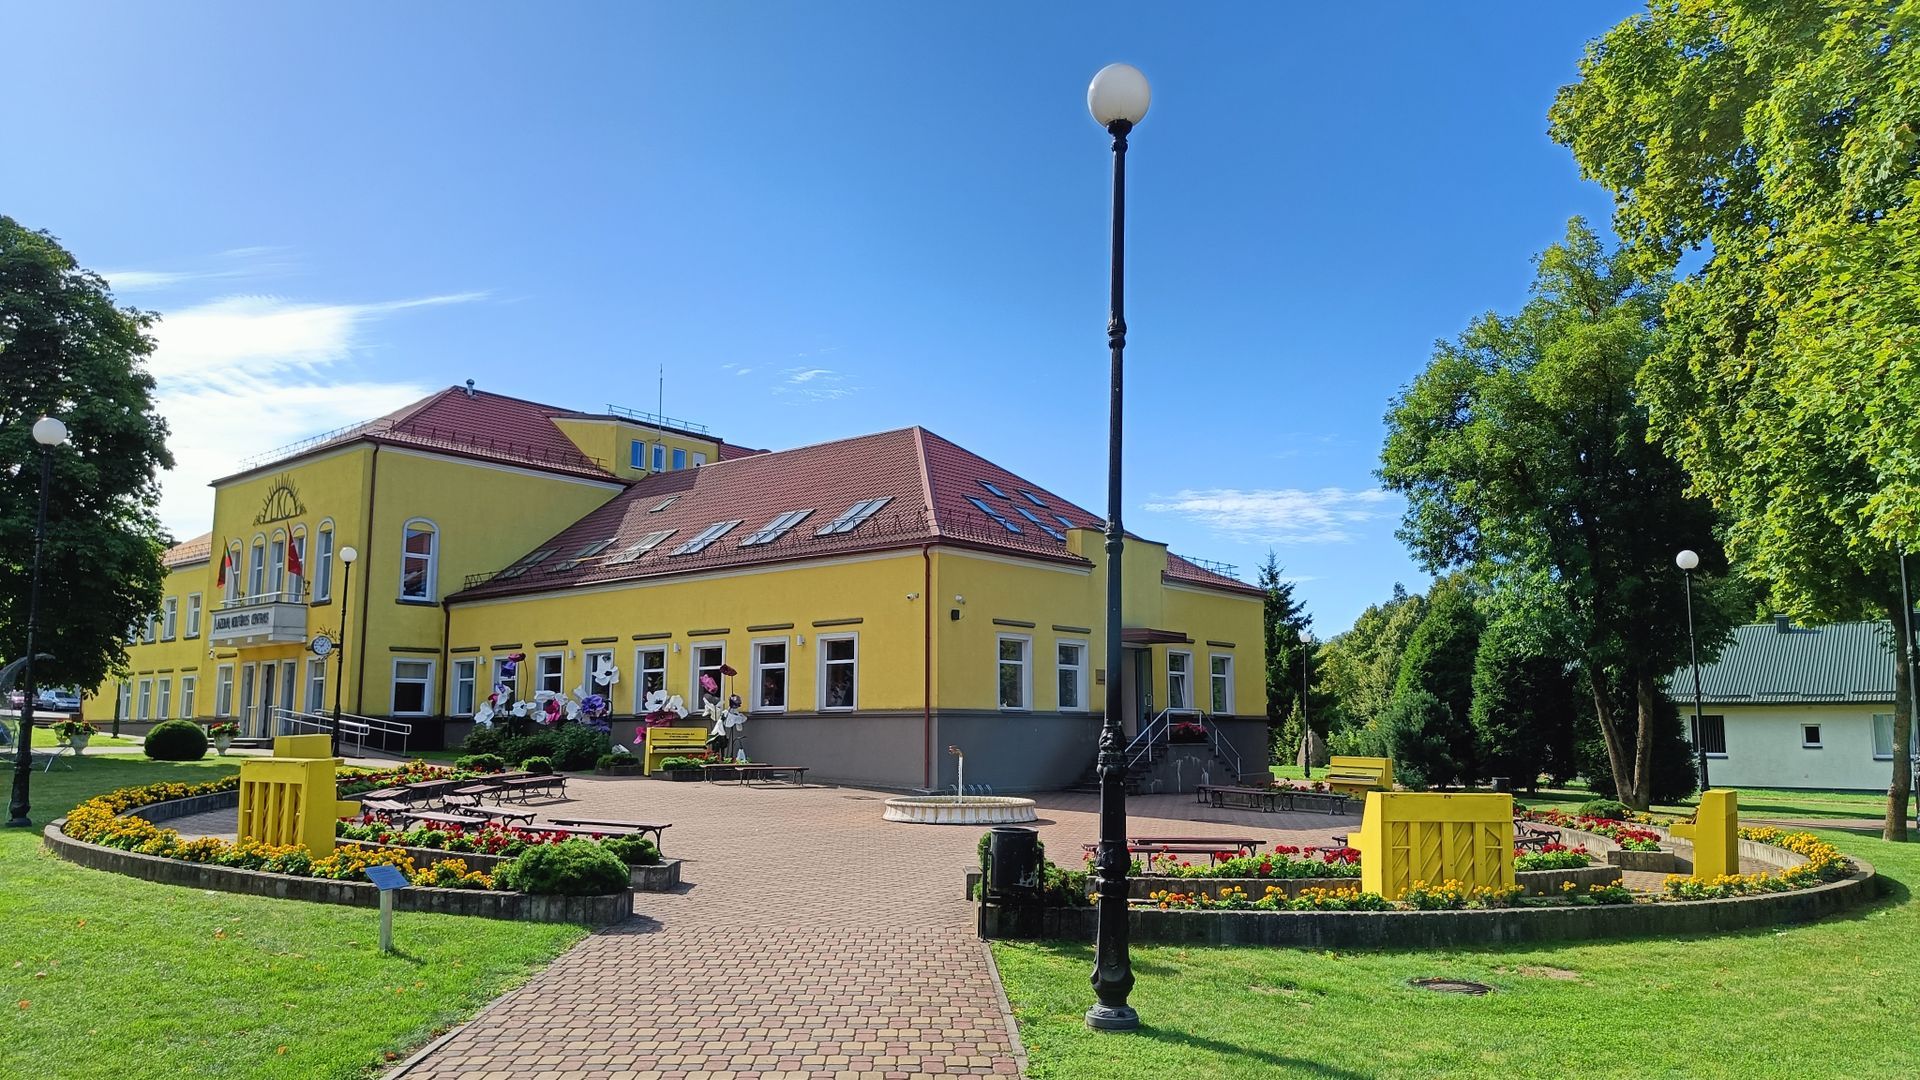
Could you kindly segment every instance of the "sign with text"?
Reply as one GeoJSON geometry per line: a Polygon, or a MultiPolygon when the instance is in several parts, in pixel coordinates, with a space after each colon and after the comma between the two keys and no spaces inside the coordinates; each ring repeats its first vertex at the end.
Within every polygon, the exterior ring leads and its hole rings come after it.
{"type": "Polygon", "coordinates": [[[251,606],[222,609],[211,614],[210,639],[216,645],[275,643],[303,643],[307,640],[306,629],[307,608],[303,605],[287,603],[271,603],[251,606]]]}

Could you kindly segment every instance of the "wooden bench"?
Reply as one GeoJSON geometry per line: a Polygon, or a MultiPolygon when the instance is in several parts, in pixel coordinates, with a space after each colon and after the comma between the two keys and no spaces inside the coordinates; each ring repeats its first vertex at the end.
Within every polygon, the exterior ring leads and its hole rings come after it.
{"type": "Polygon", "coordinates": [[[444,806],[446,793],[465,785],[470,781],[446,779],[416,782],[404,786],[406,802],[430,806],[437,803],[444,806]]]}
{"type": "Polygon", "coordinates": [[[401,817],[406,817],[412,808],[409,803],[395,799],[372,799],[362,798],[358,800],[361,811],[401,817]]]}
{"type": "Polygon", "coordinates": [[[1325,810],[1328,814],[1337,816],[1346,812],[1352,801],[1351,796],[1338,792],[1296,791],[1287,792],[1284,799],[1289,809],[1311,810],[1325,810]]]}
{"type": "Polygon", "coordinates": [[[467,808],[476,807],[482,797],[495,794],[503,788],[507,781],[496,780],[473,781],[448,793],[442,801],[450,802],[456,797],[466,800],[464,804],[467,808]]]}
{"type": "Polygon", "coordinates": [[[534,814],[533,809],[517,809],[495,806],[476,805],[461,807],[461,813],[483,817],[490,821],[511,824],[517,821],[521,827],[531,827],[534,814]]]}
{"type": "Polygon", "coordinates": [[[1278,789],[1221,785],[1211,785],[1206,788],[1209,806],[1228,809],[1228,799],[1234,799],[1239,808],[1273,811],[1279,808],[1278,803],[1282,793],[1278,789]]]}
{"type": "Polygon", "coordinates": [[[544,791],[554,798],[565,799],[565,776],[560,774],[548,774],[527,776],[501,781],[495,791],[497,799],[505,799],[510,794],[516,796],[518,801],[525,802],[535,791],[544,791]]]}
{"type": "Polygon", "coordinates": [[[429,824],[456,825],[463,827],[476,827],[486,825],[487,819],[479,816],[431,811],[407,811],[406,816],[414,821],[429,824]]]}
{"type": "Polygon", "coordinates": [[[1232,837],[1152,837],[1140,836],[1131,838],[1131,844],[1145,845],[1211,846],[1220,851],[1235,849],[1249,855],[1254,854],[1265,842],[1258,838],[1232,837]]]}
{"type": "Polygon", "coordinates": [[[651,833],[657,849],[663,850],[663,833],[665,829],[671,827],[671,823],[654,823],[609,819],[563,817],[551,819],[552,824],[571,827],[606,827],[631,830],[636,833],[651,833]]]}
{"type": "Polygon", "coordinates": [[[666,758],[705,753],[707,745],[707,730],[702,727],[661,727],[646,727],[642,755],[643,775],[651,775],[666,758]]]}
{"type": "MultiPolygon", "coordinates": [[[[1217,863],[1222,855],[1234,857],[1239,849],[1225,850],[1204,845],[1162,844],[1149,844],[1129,843],[1127,847],[1128,854],[1163,855],[1206,855],[1212,863],[1217,863]]],[[[1083,850],[1089,854],[1096,852],[1098,845],[1093,843],[1082,844],[1083,850]]]]}
{"type": "Polygon", "coordinates": [[[1326,772],[1322,778],[1333,791],[1364,799],[1367,792],[1375,790],[1391,791],[1393,787],[1391,759],[1378,757],[1336,756],[1330,757],[1326,772]]]}
{"type": "Polygon", "coordinates": [[[740,764],[734,766],[739,776],[739,783],[743,786],[756,779],[770,783],[783,778],[795,786],[804,786],[808,767],[755,764],[740,764]]]}
{"type": "Polygon", "coordinates": [[[622,837],[639,835],[637,830],[604,826],[591,827],[542,822],[530,826],[532,831],[558,833],[576,836],[597,837],[622,837]]]}
{"type": "Polygon", "coordinates": [[[1514,820],[1515,849],[1543,848],[1546,843],[1560,842],[1561,834],[1555,830],[1539,828],[1525,821],[1514,820]]]}

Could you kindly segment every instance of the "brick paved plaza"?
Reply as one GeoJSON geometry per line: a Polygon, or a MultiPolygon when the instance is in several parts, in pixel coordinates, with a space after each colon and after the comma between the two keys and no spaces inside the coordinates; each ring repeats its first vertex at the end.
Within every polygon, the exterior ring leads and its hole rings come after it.
{"type": "MultiPolygon", "coordinates": [[[[555,813],[671,821],[665,851],[685,861],[681,893],[638,895],[635,919],[585,941],[452,1035],[404,1074],[410,1080],[465,1078],[902,1077],[918,1074],[1017,1074],[1020,1060],[961,882],[982,829],[883,823],[881,792],[818,786],[794,788],[587,778],[568,781],[569,801],[549,805],[555,813]]],[[[1357,819],[1313,815],[1204,810],[1190,796],[1162,795],[1132,799],[1134,832],[1188,832],[1198,819],[1280,842],[1325,844],[1357,819]]],[[[1040,795],[1041,835],[1054,861],[1072,865],[1097,828],[1092,795],[1040,795]]]]}

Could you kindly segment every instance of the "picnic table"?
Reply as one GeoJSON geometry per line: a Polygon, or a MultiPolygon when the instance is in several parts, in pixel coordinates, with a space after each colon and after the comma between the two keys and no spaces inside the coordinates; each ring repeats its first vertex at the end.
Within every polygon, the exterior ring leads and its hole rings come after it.
{"type": "Polygon", "coordinates": [[[354,796],[362,801],[393,801],[406,802],[412,793],[405,787],[389,787],[366,791],[354,796]]]}
{"type": "Polygon", "coordinates": [[[395,799],[374,799],[360,798],[359,804],[363,812],[379,813],[391,816],[407,816],[412,808],[408,803],[395,799]]]}
{"type": "Polygon", "coordinates": [[[784,778],[795,786],[804,786],[808,767],[758,764],[733,765],[739,775],[739,783],[743,786],[755,779],[770,782],[784,778]]]}
{"type": "Polygon", "coordinates": [[[656,823],[609,819],[566,817],[549,819],[553,825],[588,828],[604,827],[631,830],[635,833],[651,833],[657,849],[663,850],[663,832],[672,823],[656,823]]]}
{"type": "Polygon", "coordinates": [[[522,802],[529,798],[534,791],[544,790],[556,798],[565,798],[565,776],[557,774],[533,775],[507,779],[499,782],[495,794],[500,798],[505,798],[510,791],[522,802]]]}
{"type": "Polygon", "coordinates": [[[1557,830],[1538,828],[1526,822],[1516,819],[1514,823],[1515,835],[1514,846],[1519,849],[1530,848],[1543,848],[1546,843],[1560,842],[1561,835],[1557,830]]]}
{"type": "Polygon", "coordinates": [[[1131,838],[1131,843],[1145,845],[1214,846],[1216,850],[1224,851],[1231,849],[1239,850],[1246,854],[1251,854],[1264,845],[1264,840],[1257,838],[1235,837],[1155,837],[1139,836],[1131,838]]]}

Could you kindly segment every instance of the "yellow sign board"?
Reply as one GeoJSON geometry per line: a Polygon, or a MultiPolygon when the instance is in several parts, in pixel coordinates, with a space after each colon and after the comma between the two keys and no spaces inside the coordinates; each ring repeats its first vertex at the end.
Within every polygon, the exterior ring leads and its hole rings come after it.
{"type": "Polygon", "coordinates": [[[1371,791],[1367,796],[1363,821],[1355,846],[1361,851],[1361,888],[1394,900],[1400,898],[1415,881],[1438,885],[1451,879],[1467,886],[1504,887],[1514,886],[1512,796],[1507,794],[1441,794],[1371,791]]]}

